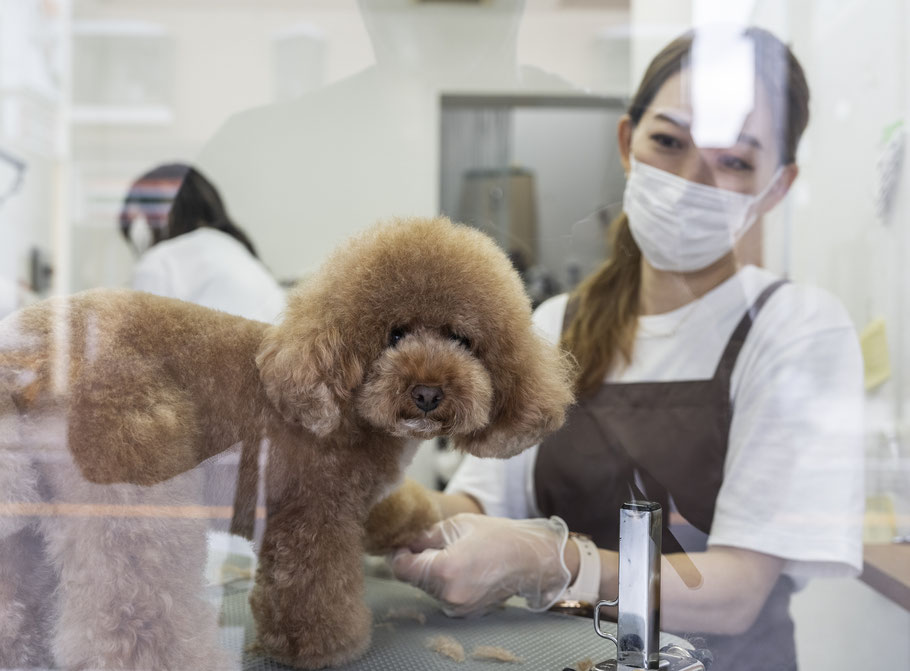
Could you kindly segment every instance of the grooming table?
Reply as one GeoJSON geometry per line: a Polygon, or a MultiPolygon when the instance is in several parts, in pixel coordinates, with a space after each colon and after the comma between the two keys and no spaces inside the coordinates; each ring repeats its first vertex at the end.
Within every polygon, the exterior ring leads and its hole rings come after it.
{"type": "MultiPolygon", "coordinates": [[[[339,668],[348,671],[418,671],[449,670],[476,671],[507,668],[540,671],[562,671],[585,659],[598,663],[615,656],[615,649],[610,642],[600,639],[594,631],[591,619],[558,613],[533,613],[517,605],[509,605],[481,617],[469,618],[451,618],[442,613],[437,602],[419,590],[398,581],[368,576],[365,583],[367,604],[373,612],[374,626],[371,646],[360,660],[339,668]],[[466,659],[462,664],[427,648],[427,639],[434,636],[447,636],[455,639],[464,647],[466,659]],[[504,648],[523,660],[517,663],[470,659],[474,647],[482,645],[504,648]],[[414,616],[416,612],[426,617],[423,624],[414,616]]],[[[221,629],[224,646],[238,653],[253,639],[254,626],[247,599],[250,582],[235,582],[224,587],[221,629]]],[[[242,668],[246,671],[282,671],[291,668],[268,659],[244,653],[242,668]]],[[[660,646],[674,643],[689,646],[677,636],[661,634],[660,646]]],[[[602,628],[615,634],[615,624],[603,623],[602,628]]]]}

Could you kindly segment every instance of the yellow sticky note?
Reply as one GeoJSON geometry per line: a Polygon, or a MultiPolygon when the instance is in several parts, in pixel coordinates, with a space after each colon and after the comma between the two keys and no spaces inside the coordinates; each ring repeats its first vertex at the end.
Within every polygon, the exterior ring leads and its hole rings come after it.
{"type": "Polygon", "coordinates": [[[892,498],[886,495],[874,495],[867,497],[863,531],[863,542],[868,543],[890,543],[896,534],[896,519],[892,498]]]}
{"type": "Polygon", "coordinates": [[[867,390],[876,387],[891,377],[891,366],[886,331],[885,319],[879,318],[869,323],[860,334],[860,341],[864,361],[865,377],[865,386],[867,390]]]}

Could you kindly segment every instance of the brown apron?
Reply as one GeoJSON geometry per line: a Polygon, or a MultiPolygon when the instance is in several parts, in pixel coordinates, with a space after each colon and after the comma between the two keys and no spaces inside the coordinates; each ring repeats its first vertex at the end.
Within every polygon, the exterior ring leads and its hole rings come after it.
{"type": "MultiPolygon", "coordinates": [[[[626,500],[645,499],[661,503],[664,511],[663,553],[704,551],[723,474],[733,407],[730,397],[730,382],[733,368],[757,313],[784,281],[768,285],[744,315],[729,340],[711,379],[667,382],[605,383],[596,393],[579,401],[570,411],[565,427],[540,444],[534,475],[537,504],[542,515],[560,515],[571,530],[590,535],[599,547],[614,550],[618,548],[620,507],[626,500]]],[[[796,668],[796,654],[788,605],[794,585],[789,578],[781,575],[754,625],[742,636],[714,636],[695,634],[716,658],[710,671],[783,671],[796,668]]],[[[567,328],[575,305],[570,303],[563,322],[567,328]]]]}

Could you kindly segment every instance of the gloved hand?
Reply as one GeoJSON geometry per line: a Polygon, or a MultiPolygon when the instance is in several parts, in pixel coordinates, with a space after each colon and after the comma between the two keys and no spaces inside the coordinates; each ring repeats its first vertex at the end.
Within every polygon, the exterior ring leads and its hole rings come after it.
{"type": "Polygon", "coordinates": [[[565,564],[563,555],[568,535],[566,524],[561,518],[514,520],[464,513],[441,521],[415,539],[408,548],[399,550],[392,558],[392,567],[396,577],[411,583],[442,601],[447,615],[461,616],[484,612],[515,594],[526,598],[530,609],[544,611],[558,600],[570,582],[570,573],[565,564]]]}

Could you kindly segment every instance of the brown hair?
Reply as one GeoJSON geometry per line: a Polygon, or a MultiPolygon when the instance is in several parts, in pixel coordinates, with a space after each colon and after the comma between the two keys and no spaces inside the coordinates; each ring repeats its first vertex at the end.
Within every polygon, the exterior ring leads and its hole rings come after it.
{"type": "MultiPolygon", "coordinates": [[[[622,213],[611,223],[611,254],[601,268],[582,282],[572,295],[574,313],[565,315],[570,320],[562,338],[562,347],[574,356],[580,366],[575,390],[580,396],[592,393],[598,388],[619,357],[627,365],[632,357],[639,307],[641,253],[631,234],[626,214],[622,213]]],[[[809,90],[802,68],[788,47],[768,31],[753,27],[745,30],[744,35],[753,41],[755,52],[756,79],[762,82],[775,108],[773,116],[778,139],[781,165],[794,163],[798,142],[809,120],[809,90]]],[[[688,60],[695,33],[690,31],[671,42],[652,60],[627,111],[633,127],[637,124],[663,84],[672,76],[688,66],[688,60]]]]}

